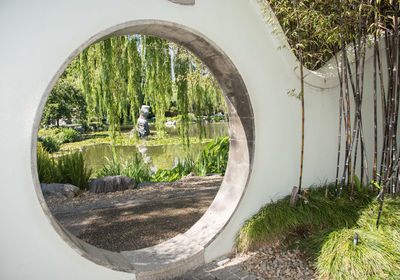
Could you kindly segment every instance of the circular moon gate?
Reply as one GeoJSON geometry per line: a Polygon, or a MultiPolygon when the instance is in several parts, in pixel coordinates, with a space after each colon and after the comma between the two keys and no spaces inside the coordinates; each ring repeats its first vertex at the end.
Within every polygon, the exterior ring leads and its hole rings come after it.
{"type": "Polygon", "coordinates": [[[169,22],[156,20],[139,20],[124,23],[105,30],[91,38],[81,46],[70,56],[54,77],[43,96],[40,107],[36,115],[32,138],[32,168],[37,196],[45,212],[59,235],[77,251],[83,256],[98,264],[117,270],[135,273],[137,279],[159,279],[176,276],[188,270],[204,263],[204,251],[228,222],[238,205],[247,184],[251,170],[254,147],[254,117],[248,94],[242,78],[235,66],[225,53],[203,35],[184,26],[169,22]],[[95,42],[111,37],[138,34],[155,36],[166,39],[184,47],[200,58],[212,73],[218,82],[226,101],[229,117],[230,147],[229,161],[224,179],[214,200],[202,218],[186,232],[156,246],[133,251],[126,251],[117,253],[97,248],[78,239],[63,228],[52,215],[43,197],[37,177],[36,156],[36,137],[43,109],[52,88],[70,62],[84,49],[95,42]]]}

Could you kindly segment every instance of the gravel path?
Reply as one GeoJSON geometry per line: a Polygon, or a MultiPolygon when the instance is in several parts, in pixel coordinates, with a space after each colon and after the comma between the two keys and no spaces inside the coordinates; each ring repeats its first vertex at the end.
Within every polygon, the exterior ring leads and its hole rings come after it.
{"type": "Polygon", "coordinates": [[[158,244],[188,230],[204,213],[208,208],[215,196],[223,179],[224,178],[218,175],[202,177],[192,176],[185,177],[176,182],[144,183],[137,189],[108,193],[97,194],[86,192],[74,198],[70,198],[55,196],[47,196],[46,201],[53,214],[62,225],[73,234],[84,241],[97,247],[117,252],[121,251],[134,250],[151,246],[158,244]]]}
{"type": "Polygon", "coordinates": [[[129,250],[134,250],[151,246],[158,244],[188,230],[203,214],[207,209],[214,198],[217,190],[210,192],[200,192],[196,194],[182,196],[174,198],[166,198],[119,206],[64,213],[54,214],[61,224],[77,237],[97,247],[117,252],[129,250]]]}

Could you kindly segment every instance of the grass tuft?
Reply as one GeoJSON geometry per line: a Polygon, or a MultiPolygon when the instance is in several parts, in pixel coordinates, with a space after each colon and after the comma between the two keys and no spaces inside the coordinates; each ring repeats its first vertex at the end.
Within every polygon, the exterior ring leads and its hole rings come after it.
{"type": "Polygon", "coordinates": [[[355,194],[351,197],[345,195],[340,199],[335,196],[334,186],[329,185],[329,198],[324,198],[324,188],[317,188],[306,190],[307,203],[303,200],[299,201],[297,207],[290,206],[290,196],[264,206],[259,212],[248,220],[238,234],[236,240],[236,247],[242,251],[250,250],[279,241],[299,248],[315,259],[318,273],[322,279],[400,279],[400,200],[387,199],[384,205],[380,227],[376,230],[376,221],[379,205],[374,199],[376,194],[368,191],[360,194],[355,194]],[[358,237],[358,244],[354,245],[354,240],[356,233],[358,237]]]}
{"type": "Polygon", "coordinates": [[[321,277],[333,279],[400,279],[400,273],[400,201],[389,199],[384,204],[381,223],[378,230],[376,227],[376,219],[378,212],[379,204],[375,201],[371,202],[368,208],[362,212],[357,222],[353,227],[340,229],[330,233],[324,241],[316,262],[317,267],[317,271],[321,277]],[[357,233],[358,241],[357,245],[354,244],[354,238],[357,233]]]}
{"type": "Polygon", "coordinates": [[[311,188],[305,191],[308,203],[303,200],[299,200],[297,207],[290,206],[290,197],[288,196],[267,205],[247,221],[239,233],[236,239],[237,248],[242,251],[250,250],[259,246],[265,244],[279,240],[291,241],[293,237],[306,236],[326,230],[352,226],[357,220],[361,210],[364,207],[370,202],[370,196],[363,194],[359,194],[351,200],[345,195],[338,199],[334,194],[335,189],[333,185],[328,186],[330,195],[327,200],[324,196],[325,188],[311,188]]]}

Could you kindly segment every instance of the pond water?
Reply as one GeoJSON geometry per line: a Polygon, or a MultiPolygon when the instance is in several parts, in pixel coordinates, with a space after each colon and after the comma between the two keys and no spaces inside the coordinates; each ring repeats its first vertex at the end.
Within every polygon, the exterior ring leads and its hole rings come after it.
{"type": "MultiPolygon", "coordinates": [[[[117,157],[123,161],[127,160],[134,156],[136,153],[140,152],[149,163],[154,171],[161,169],[168,169],[173,167],[177,164],[178,160],[184,160],[185,156],[189,153],[193,159],[196,159],[203,147],[207,145],[207,143],[190,144],[190,151],[185,152],[184,147],[180,144],[174,144],[151,146],[140,145],[139,147],[135,146],[117,146],[116,149],[117,157]]],[[[88,167],[95,171],[100,169],[103,164],[107,162],[107,158],[111,159],[112,155],[111,146],[108,144],[98,144],[94,145],[89,145],[82,148],[82,153],[88,167]]],[[[229,135],[228,128],[228,122],[222,123],[210,123],[204,125],[205,133],[205,138],[223,137],[229,135]]],[[[189,135],[195,138],[198,134],[198,129],[196,124],[191,124],[189,128],[189,135]]],[[[168,127],[167,129],[168,137],[179,137],[178,133],[176,128],[168,127]]]]}
{"type": "MultiPolygon", "coordinates": [[[[209,123],[203,124],[203,137],[206,138],[224,137],[229,135],[228,127],[228,123],[226,122],[219,122],[215,123],[209,123]]],[[[199,133],[199,129],[196,123],[192,123],[190,124],[189,125],[189,137],[198,137],[199,133]]],[[[168,135],[168,137],[180,137],[176,128],[172,127],[166,127],[166,131],[168,135]]],[[[149,125],[150,129],[155,130],[154,125],[155,124],[151,124],[149,125]]]]}

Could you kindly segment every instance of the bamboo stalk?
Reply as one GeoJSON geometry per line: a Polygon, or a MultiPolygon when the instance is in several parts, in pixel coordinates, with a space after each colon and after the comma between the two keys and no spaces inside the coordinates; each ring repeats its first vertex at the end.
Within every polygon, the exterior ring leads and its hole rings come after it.
{"type": "MultiPolygon", "coordinates": [[[[341,144],[342,125],[343,105],[344,107],[343,100],[343,73],[340,69],[339,63],[337,57],[336,53],[335,56],[334,54],[336,64],[338,77],[339,81],[339,95],[340,93],[339,102],[339,118],[338,139],[338,144],[337,163],[336,174],[335,185],[336,190],[338,186],[338,179],[340,167],[341,144]]],[[[327,191],[328,189],[326,187],[325,196],[326,198],[327,196],[327,191]]]]}
{"type": "MultiPolygon", "coordinates": [[[[377,153],[378,148],[377,127],[377,51],[378,47],[377,38],[377,33],[378,19],[377,12],[375,9],[375,26],[373,40],[373,90],[374,112],[374,153],[373,174],[373,181],[376,181],[377,169],[377,153]]],[[[373,1],[373,5],[376,9],[376,0],[373,1]]]]}
{"type": "Polygon", "coordinates": [[[299,15],[298,10],[298,4],[297,0],[293,0],[293,5],[295,9],[297,25],[298,49],[298,55],[300,66],[300,77],[301,89],[300,96],[301,100],[302,116],[302,126],[301,147],[300,168],[299,180],[298,191],[299,195],[301,193],[302,181],[303,170],[304,150],[304,141],[305,121],[305,117],[304,96],[304,83],[303,62],[303,57],[301,44],[300,23],[299,15]]]}

